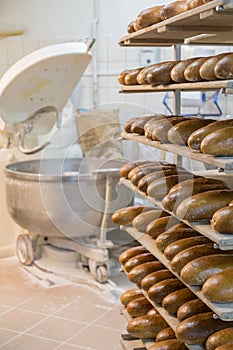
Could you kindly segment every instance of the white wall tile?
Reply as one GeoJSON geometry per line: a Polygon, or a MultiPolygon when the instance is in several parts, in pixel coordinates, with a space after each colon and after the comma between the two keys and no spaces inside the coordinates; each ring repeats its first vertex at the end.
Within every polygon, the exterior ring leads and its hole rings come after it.
{"type": "Polygon", "coordinates": [[[100,76],[98,79],[98,84],[99,88],[103,88],[107,89],[108,87],[108,77],[104,76],[100,76]]]}
{"type": "Polygon", "coordinates": [[[141,49],[137,47],[127,47],[126,49],[125,47],[126,53],[126,58],[127,62],[130,61],[136,61],[140,62],[140,53],[141,49]]]}
{"type": "Polygon", "coordinates": [[[98,105],[104,105],[109,103],[109,93],[108,88],[99,88],[98,93],[98,105]]]}
{"type": "Polygon", "coordinates": [[[108,40],[108,54],[107,56],[108,62],[121,61],[126,61],[126,51],[124,48],[120,47],[118,43],[117,38],[114,39],[114,37],[109,37],[108,40]]]}
{"type": "Polygon", "coordinates": [[[108,70],[108,65],[107,61],[98,61],[97,66],[98,73],[100,76],[106,74],[107,74],[108,70]]]}
{"type": "Polygon", "coordinates": [[[99,37],[98,37],[94,45],[96,45],[95,46],[97,53],[97,60],[101,62],[107,62],[108,58],[107,56],[108,52],[108,37],[101,36],[99,37]]]}
{"type": "Polygon", "coordinates": [[[79,97],[78,108],[89,108],[93,106],[93,92],[92,88],[89,88],[81,87],[79,97]]]}
{"type": "Polygon", "coordinates": [[[19,60],[19,59],[23,57],[23,41],[20,39],[11,39],[11,38],[7,40],[7,59],[9,64],[12,64],[19,60]]]}

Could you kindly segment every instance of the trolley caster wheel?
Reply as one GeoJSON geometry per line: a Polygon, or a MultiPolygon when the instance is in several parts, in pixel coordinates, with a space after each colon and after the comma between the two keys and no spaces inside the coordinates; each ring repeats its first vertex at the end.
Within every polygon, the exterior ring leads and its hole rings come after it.
{"type": "Polygon", "coordinates": [[[17,239],[16,246],[16,251],[19,262],[24,265],[28,266],[32,264],[33,260],[33,250],[32,241],[28,235],[19,235],[17,239]]]}
{"type": "Polygon", "coordinates": [[[98,266],[96,269],[96,276],[95,278],[97,282],[102,283],[106,282],[108,278],[108,271],[107,266],[103,265],[102,266],[98,266]]]}

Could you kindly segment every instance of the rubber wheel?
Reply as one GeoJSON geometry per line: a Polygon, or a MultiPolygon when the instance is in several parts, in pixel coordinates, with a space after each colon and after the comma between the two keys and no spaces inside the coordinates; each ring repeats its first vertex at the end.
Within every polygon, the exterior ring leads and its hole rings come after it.
{"type": "Polygon", "coordinates": [[[28,235],[19,235],[17,239],[16,246],[17,250],[16,251],[19,262],[24,265],[28,266],[32,264],[33,260],[33,252],[32,241],[28,235]]]}
{"type": "Polygon", "coordinates": [[[99,265],[96,269],[96,281],[101,283],[105,283],[108,279],[108,271],[106,266],[104,265],[100,266],[99,265]]]}

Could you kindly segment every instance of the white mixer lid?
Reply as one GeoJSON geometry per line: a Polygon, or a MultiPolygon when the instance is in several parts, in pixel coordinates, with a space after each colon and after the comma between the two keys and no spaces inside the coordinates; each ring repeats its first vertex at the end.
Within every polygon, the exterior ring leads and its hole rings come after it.
{"type": "Polygon", "coordinates": [[[31,114],[41,108],[48,106],[54,106],[58,111],[62,110],[75,87],[80,79],[91,59],[92,55],[88,52],[89,46],[82,42],[68,42],[52,45],[35,51],[19,60],[9,68],[0,80],[0,114],[4,121],[9,125],[19,123],[27,118],[31,114]]]}

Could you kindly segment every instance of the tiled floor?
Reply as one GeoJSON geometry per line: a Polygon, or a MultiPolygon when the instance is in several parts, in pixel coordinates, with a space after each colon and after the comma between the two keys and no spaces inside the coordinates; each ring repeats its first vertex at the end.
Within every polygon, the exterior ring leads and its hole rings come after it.
{"type": "Polygon", "coordinates": [[[94,350],[106,350],[104,349],[120,350],[120,334],[125,328],[126,322],[119,312],[119,303],[118,299],[109,297],[109,290],[99,289],[94,286],[73,282],[66,280],[49,286],[44,283],[43,278],[40,280],[19,264],[16,258],[12,258],[0,259],[0,348],[4,350],[50,350],[54,349],[65,350],[85,349],[94,350]]]}

